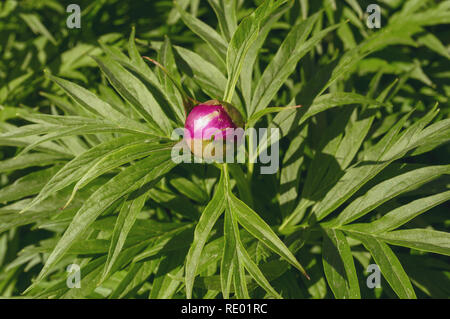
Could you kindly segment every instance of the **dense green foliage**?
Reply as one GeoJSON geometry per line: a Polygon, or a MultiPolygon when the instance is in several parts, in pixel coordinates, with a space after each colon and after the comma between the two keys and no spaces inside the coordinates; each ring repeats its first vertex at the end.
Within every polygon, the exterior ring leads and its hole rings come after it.
{"type": "Polygon", "coordinates": [[[450,221],[446,204],[450,197],[450,106],[450,48],[450,1],[416,0],[381,0],[381,29],[366,27],[366,8],[371,1],[303,0],[200,0],[81,1],[81,29],[66,28],[66,7],[71,1],[41,0],[6,1],[0,3],[0,297],[69,298],[444,298],[450,297],[450,221]],[[278,141],[280,146],[280,171],[271,175],[260,174],[260,164],[175,164],[171,159],[171,130],[183,126],[185,115],[179,86],[199,102],[217,98],[234,104],[244,116],[247,127],[281,129],[280,140],[270,135],[259,141],[259,151],[278,141]],[[376,262],[382,273],[381,288],[367,288],[367,267],[376,262]],[[68,288],[68,264],[81,266],[81,288],[68,288]],[[168,74],[141,57],[150,56],[168,69],[168,74]]]}

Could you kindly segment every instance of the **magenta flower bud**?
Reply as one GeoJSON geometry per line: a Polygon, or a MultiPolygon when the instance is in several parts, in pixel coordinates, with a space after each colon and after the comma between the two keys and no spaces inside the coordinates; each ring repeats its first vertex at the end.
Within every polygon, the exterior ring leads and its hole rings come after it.
{"type": "Polygon", "coordinates": [[[234,107],[227,103],[213,100],[195,106],[189,113],[185,123],[184,138],[192,153],[201,158],[209,158],[216,155],[216,152],[219,148],[225,154],[227,147],[239,142],[242,136],[242,131],[237,132],[235,129],[242,127],[243,123],[241,115],[234,107]],[[221,145],[214,150],[213,147],[217,145],[221,145]]]}

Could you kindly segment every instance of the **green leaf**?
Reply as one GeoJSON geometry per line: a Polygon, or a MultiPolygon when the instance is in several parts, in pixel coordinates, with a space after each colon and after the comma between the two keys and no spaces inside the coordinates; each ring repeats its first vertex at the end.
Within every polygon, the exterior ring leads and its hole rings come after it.
{"type": "Polygon", "coordinates": [[[360,240],[373,257],[376,263],[379,267],[384,277],[398,296],[402,299],[416,299],[415,293],[409,278],[405,272],[400,262],[394,253],[387,244],[375,238],[368,236],[359,235],[350,231],[348,234],[358,240],[360,240]]]}
{"type": "Polygon", "coordinates": [[[272,113],[276,113],[284,111],[291,109],[295,109],[301,107],[301,105],[295,105],[295,106],[275,107],[269,107],[255,113],[249,118],[246,125],[249,127],[253,127],[256,122],[262,117],[268,114],[272,113]]]}
{"type": "MultiPolygon", "coordinates": [[[[57,133],[62,129],[67,129],[60,126],[48,124],[32,124],[28,125],[25,125],[0,134],[0,138],[12,138],[25,137],[49,133],[57,133]]],[[[79,128],[81,126],[75,126],[75,128],[79,128]]],[[[70,129],[73,129],[73,125],[70,129]]]]}
{"type": "Polygon", "coordinates": [[[140,62],[138,65],[134,64],[129,61],[121,59],[116,59],[120,64],[130,72],[145,86],[148,91],[154,98],[152,102],[156,103],[158,106],[156,109],[157,113],[160,113],[160,106],[164,106],[168,105],[171,107],[164,109],[165,114],[160,116],[166,116],[171,125],[175,125],[171,121],[177,121],[180,126],[184,121],[177,120],[176,114],[180,112],[181,105],[191,105],[191,101],[185,92],[178,80],[163,66],[158,62],[144,55],[142,58],[151,62],[159,67],[169,79],[171,83],[178,91],[182,97],[182,103],[178,105],[172,105],[169,96],[169,92],[166,91],[158,78],[147,66],[144,68],[140,67],[140,62]]]}
{"type": "Polygon", "coordinates": [[[236,248],[236,243],[233,225],[232,224],[232,218],[231,214],[228,209],[225,213],[224,224],[224,244],[221,263],[220,266],[220,274],[221,288],[222,294],[224,299],[228,299],[230,291],[233,278],[239,270],[239,269],[234,268],[236,264],[237,259],[236,248]]]}
{"type": "Polygon", "coordinates": [[[36,281],[38,282],[42,280],[70,247],[96,219],[106,208],[125,195],[137,189],[141,184],[136,181],[145,181],[145,184],[153,182],[174,167],[175,163],[170,158],[170,151],[159,151],[129,167],[111,179],[94,193],[84,204],[77,213],[71,223],[47,260],[36,281]]]}
{"type": "MultiPolygon", "coordinates": [[[[23,149],[17,155],[22,155],[49,141],[61,139],[67,141],[64,137],[71,137],[79,135],[85,135],[103,133],[137,133],[126,129],[119,128],[114,125],[102,124],[88,124],[90,125],[71,126],[67,127],[55,126],[44,126],[31,128],[31,132],[28,128],[14,132],[7,133],[0,135],[0,139],[4,138],[11,140],[16,137],[24,135],[26,136],[33,135],[35,130],[46,131],[50,131],[49,133],[35,138],[23,149]]],[[[77,149],[74,153],[78,153],[83,150],[77,149]]],[[[33,126],[32,124],[27,126],[33,126]]]]}
{"type": "Polygon", "coordinates": [[[136,140],[126,145],[122,146],[100,158],[98,158],[92,162],[88,170],[78,177],[79,178],[73,189],[71,197],[68,202],[74,197],[78,190],[84,187],[97,177],[123,165],[145,157],[159,150],[170,150],[173,144],[167,144],[151,143],[148,140],[140,141],[136,140]]]}
{"type": "Polygon", "coordinates": [[[20,16],[35,34],[40,34],[44,36],[47,39],[54,45],[56,45],[56,41],[55,39],[50,32],[42,23],[39,16],[35,14],[29,14],[21,13],[20,16]]]}
{"type": "Polygon", "coordinates": [[[228,196],[230,197],[230,205],[234,215],[239,223],[249,232],[269,248],[282,257],[306,276],[307,276],[306,272],[296,259],[295,257],[278,237],[273,231],[264,221],[261,217],[244,203],[229,192],[228,196]]]}
{"type": "Polygon", "coordinates": [[[159,260],[152,260],[148,261],[138,262],[132,264],[125,276],[111,293],[108,297],[108,299],[112,299],[123,298],[129,292],[137,287],[141,286],[144,281],[153,273],[158,265],[159,260]]]}
{"type": "Polygon", "coordinates": [[[375,118],[375,108],[371,107],[360,112],[355,108],[352,113],[346,126],[344,135],[335,154],[334,155],[341,169],[346,169],[350,165],[365,139],[370,129],[375,118]]]}
{"type": "Polygon", "coordinates": [[[6,172],[20,170],[25,168],[32,167],[45,166],[55,164],[66,161],[70,157],[65,157],[61,155],[54,154],[38,153],[33,153],[31,154],[27,154],[20,156],[4,160],[0,162],[0,172],[6,172]]]}
{"type": "Polygon", "coordinates": [[[427,32],[425,34],[419,37],[417,41],[421,44],[425,46],[448,59],[450,59],[450,54],[446,47],[444,45],[440,40],[440,39],[431,33],[427,32]]]}
{"type": "Polygon", "coordinates": [[[133,64],[134,65],[143,73],[153,80],[157,80],[155,75],[147,64],[143,61],[142,57],[137,48],[135,42],[135,28],[133,25],[132,30],[128,42],[128,53],[133,64]]]}
{"type": "MultiPolygon", "coordinates": [[[[167,23],[168,25],[172,25],[176,23],[180,18],[180,15],[178,10],[176,9],[178,8],[173,7],[171,11],[170,11],[167,19],[167,23]]],[[[177,0],[178,4],[185,10],[188,6],[190,4],[191,0],[177,0]]]]}
{"type": "MultiPolygon", "coordinates": [[[[24,199],[2,207],[0,210],[0,232],[16,227],[32,223],[36,223],[38,228],[42,225],[45,228],[45,224],[51,224],[51,217],[61,216],[61,208],[63,206],[69,195],[67,190],[62,190],[43,201],[39,205],[24,213],[18,214],[29,204],[30,199],[24,199]]],[[[98,179],[97,184],[93,183],[92,188],[88,188],[81,192],[78,197],[74,200],[73,205],[63,212],[71,216],[74,214],[76,210],[80,208],[83,201],[87,199],[90,195],[100,184],[105,182],[105,180],[98,179]]],[[[59,221],[55,220],[56,224],[59,221]]]]}
{"type": "Polygon", "coordinates": [[[230,218],[231,226],[233,230],[236,245],[237,257],[239,264],[242,264],[249,273],[257,283],[271,295],[276,298],[281,299],[281,297],[274,289],[258,267],[249,256],[242,243],[239,234],[238,225],[233,211],[231,208],[230,198],[227,198],[227,212],[230,218]]]}
{"type": "Polygon", "coordinates": [[[307,41],[306,40],[311,31],[313,26],[317,21],[321,13],[317,13],[293,27],[283,42],[272,60],[265,70],[255,89],[252,99],[251,106],[248,111],[249,115],[262,110],[267,106],[291,73],[295,70],[295,67],[300,59],[318,42],[327,34],[336,28],[337,26],[330,27],[322,31],[307,41]]]}
{"type": "Polygon", "coordinates": [[[200,203],[204,203],[208,200],[208,196],[203,189],[198,187],[195,183],[186,178],[182,177],[176,177],[170,179],[170,184],[176,188],[176,189],[189,198],[195,201],[200,203]]]}
{"type": "Polygon", "coordinates": [[[208,236],[217,220],[224,210],[225,206],[224,187],[223,189],[224,178],[222,172],[220,180],[215,193],[203,212],[195,229],[194,235],[194,239],[190,248],[186,259],[185,270],[186,292],[187,298],[192,298],[192,291],[197,268],[200,262],[202,250],[207,240],[208,236]]]}
{"type": "Polygon", "coordinates": [[[363,11],[357,0],[345,0],[350,6],[358,15],[359,18],[361,19],[363,16],[363,11]]]}
{"type": "Polygon", "coordinates": [[[438,131],[436,126],[440,126],[440,122],[430,125],[425,131],[423,128],[435,115],[435,110],[433,109],[424,117],[404,131],[401,134],[394,142],[382,139],[379,143],[388,148],[383,152],[381,152],[382,156],[378,155],[379,161],[374,164],[367,164],[361,163],[347,170],[345,173],[330,191],[326,195],[324,199],[319,203],[314,213],[314,218],[319,221],[331,213],[366,183],[391,163],[405,155],[410,150],[424,143],[428,135],[438,131]]]}
{"type": "Polygon", "coordinates": [[[253,199],[251,191],[251,186],[242,169],[240,165],[236,163],[229,163],[227,166],[232,176],[236,182],[236,185],[239,191],[239,194],[242,199],[245,203],[251,207],[253,206],[253,199]]]}
{"type": "Polygon", "coordinates": [[[398,230],[375,235],[379,238],[391,244],[429,252],[450,256],[450,233],[428,229],[406,229],[404,230],[398,230]]]}
{"type": "Polygon", "coordinates": [[[284,136],[286,136],[292,129],[296,128],[307,121],[311,117],[319,113],[335,107],[346,105],[361,104],[380,105],[380,103],[374,100],[359,94],[347,92],[334,92],[336,93],[325,94],[316,98],[310,106],[304,105],[300,108],[296,108],[293,110],[286,110],[277,114],[270,124],[266,134],[261,137],[258,142],[258,153],[253,155],[256,156],[284,136]],[[280,133],[278,139],[273,137],[270,128],[279,128],[281,132],[280,133]]]}
{"type": "Polygon", "coordinates": [[[417,148],[408,155],[414,156],[422,154],[438,147],[449,142],[450,140],[450,119],[446,119],[438,122],[424,129],[419,135],[415,136],[416,138],[414,142],[418,144],[412,146],[417,148]]]}
{"type": "Polygon", "coordinates": [[[249,293],[248,292],[248,288],[247,279],[245,275],[245,272],[244,265],[238,261],[238,260],[237,256],[233,261],[234,262],[233,267],[233,269],[237,269],[237,272],[235,272],[233,277],[234,281],[234,289],[235,297],[238,299],[250,299],[249,293]]]}
{"type": "Polygon", "coordinates": [[[91,92],[74,83],[48,74],[48,77],[54,81],[71,97],[81,106],[92,114],[99,114],[115,123],[125,127],[144,132],[155,133],[155,131],[144,125],[136,121],[130,119],[114,109],[110,105],[99,98],[91,92]]]}
{"type": "Polygon", "coordinates": [[[308,126],[305,126],[291,141],[283,159],[280,177],[280,184],[279,188],[280,192],[279,201],[281,211],[284,217],[290,214],[298,197],[298,192],[300,177],[300,170],[304,160],[303,151],[305,147],[305,142],[307,135],[308,126]]]}
{"type": "Polygon", "coordinates": [[[17,77],[12,80],[11,80],[6,84],[4,86],[0,87],[0,103],[3,103],[13,95],[13,93],[17,92],[17,90],[21,88],[26,81],[33,75],[33,71],[30,71],[26,73],[17,77]]]}
{"type": "Polygon", "coordinates": [[[402,254],[400,258],[413,284],[427,295],[433,298],[441,298],[445,299],[450,293],[449,286],[450,288],[450,280],[447,275],[448,269],[447,265],[442,265],[439,259],[421,255],[410,255],[402,254]]]}
{"type": "Polygon", "coordinates": [[[172,130],[172,126],[166,114],[165,115],[159,104],[151,93],[141,81],[115,61],[110,58],[100,58],[94,57],[94,58],[111,84],[136,110],[152,127],[160,128],[166,136],[170,136],[172,130]]]}
{"type": "Polygon", "coordinates": [[[256,38],[258,33],[258,25],[253,16],[249,16],[242,21],[233,36],[228,47],[227,56],[227,69],[228,79],[223,98],[224,101],[231,103],[234,92],[242,67],[245,57],[251,45],[256,38]]]}
{"type": "MultiPolygon", "coordinates": [[[[87,290],[92,289],[92,286],[87,284],[89,284],[93,277],[97,276],[102,266],[106,259],[106,257],[100,257],[84,265],[80,265],[80,271],[85,275],[81,279],[80,285],[85,284],[83,291],[87,290]],[[90,274],[94,274],[90,276],[90,274]]],[[[55,283],[49,287],[47,287],[42,291],[34,293],[34,288],[28,290],[27,295],[31,295],[35,298],[40,298],[59,297],[63,294],[70,290],[67,286],[67,278],[63,278],[55,283]]]]}
{"type": "MultiPolygon", "coordinates": [[[[40,144],[36,147],[36,151],[44,152],[53,154],[57,154],[69,157],[73,157],[73,154],[65,148],[53,142],[47,141],[40,144]]],[[[27,136],[29,137],[11,138],[10,137],[4,138],[0,137],[0,145],[5,146],[9,146],[22,147],[31,145],[40,139],[36,136],[27,136]]],[[[15,127],[12,125],[7,125],[8,131],[15,127]]]]}
{"type": "Polygon", "coordinates": [[[155,278],[153,281],[152,288],[150,292],[149,299],[167,299],[172,298],[181,282],[176,279],[177,277],[182,275],[183,269],[182,265],[182,261],[186,255],[182,251],[176,250],[165,255],[162,259],[155,274],[155,278]]]}
{"type": "MultiPolygon", "coordinates": [[[[432,166],[420,168],[389,179],[378,184],[361,196],[356,199],[340,213],[336,220],[336,225],[341,225],[349,223],[363,216],[385,202],[398,196],[403,193],[417,188],[422,185],[435,179],[444,174],[450,174],[450,165],[444,165],[440,166],[432,166]]],[[[410,209],[414,207],[412,205],[405,209],[410,209]]]]}
{"type": "Polygon", "coordinates": [[[401,226],[417,216],[427,211],[436,206],[446,202],[446,201],[450,200],[450,191],[446,191],[441,193],[422,198],[417,199],[405,205],[399,207],[391,211],[385,215],[371,223],[369,228],[371,233],[384,232],[392,230],[397,228],[401,226]]]}
{"type": "MultiPolygon", "coordinates": [[[[209,96],[219,100],[224,94],[227,83],[227,79],[217,67],[196,53],[192,51],[179,46],[174,46],[176,55],[175,56],[178,66],[180,70],[194,80],[203,91],[209,96]]],[[[237,107],[239,107],[239,101],[236,95],[234,95],[232,104],[237,107]]]]}
{"type": "Polygon", "coordinates": [[[5,186],[0,189],[0,202],[3,203],[23,198],[32,195],[36,194],[61,167],[56,165],[49,168],[33,172],[18,179],[11,185],[5,186]]]}
{"type": "Polygon", "coordinates": [[[50,179],[50,181],[43,187],[39,193],[27,207],[23,212],[33,207],[49,196],[80,179],[84,175],[89,172],[89,169],[97,163],[101,162],[102,158],[120,149],[134,144],[141,139],[131,136],[126,136],[102,143],[81,154],[68,163],[50,179]]]}
{"type": "Polygon", "coordinates": [[[215,12],[219,22],[219,26],[222,33],[227,41],[230,41],[237,27],[236,6],[236,0],[225,1],[219,0],[208,0],[208,2],[215,12]]]}
{"type": "Polygon", "coordinates": [[[156,188],[150,189],[149,196],[150,198],[160,205],[191,220],[197,221],[200,215],[198,211],[188,199],[177,194],[168,191],[164,191],[156,188]]]}
{"type": "Polygon", "coordinates": [[[243,97],[245,102],[247,116],[251,104],[252,92],[253,78],[253,74],[255,63],[258,57],[258,54],[264,43],[269,33],[274,25],[278,20],[289,8],[288,6],[284,6],[272,14],[264,21],[263,21],[256,39],[251,45],[245,57],[240,76],[240,85],[243,97]]]}
{"type": "Polygon", "coordinates": [[[279,1],[275,3],[271,0],[267,0],[262,3],[253,13],[243,19],[234,33],[228,47],[226,59],[228,79],[224,94],[223,100],[232,104],[232,99],[237,82],[239,78],[246,55],[252,44],[257,38],[261,22],[274,10],[287,1],[279,1]]]}
{"type": "Polygon", "coordinates": [[[227,49],[227,44],[220,34],[219,34],[211,27],[207,24],[198,19],[185,11],[175,2],[176,7],[181,16],[181,18],[188,28],[190,29],[206,42],[212,51],[218,56],[220,60],[224,63],[226,55],[227,49]]]}
{"type": "Polygon", "coordinates": [[[143,207],[145,203],[147,197],[147,192],[134,199],[126,200],[121,208],[114,228],[108,253],[107,261],[106,261],[101,280],[101,282],[105,280],[109,274],[120,252],[124,246],[126,239],[136,220],[137,216],[143,207]]]}
{"type": "Polygon", "coordinates": [[[186,101],[187,97],[183,96],[187,93],[180,93],[180,88],[184,92],[181,83],[180,76],[178,72],[171,42],[167,36],[165,40],[158,53],[158,58],[161,63],[170,73],[171,77],[163,72],[161,72],[160,79],[163,86],[168,99],[171,103],[173,109],[179,121],[179,123],[183,124],[185,120],[186,115],[183,107],[183,103],[187,104],[191,101],[186,101]],[[177,84],[173,83],[173,80],[178,82],[177,84]]]}
{"type": "Polygon", "coordinates": [[[189,247],[193,239],[193,233],[192,229],[193,224],[189,223],[176,223],[177,225],[175,228],[165,233],[161,234],[155,238],[151,238],[151,240],[146,242],[146,248],[141,252],[133,256],[133,262],[138,262],[146,259],[150,257],[156,256],[160,254],[165,254],[169,252],[183,248],[183,249],[189,247]]]}
{"type": "Polygon", "coordinates": [[[323,241],[322,256],[324,271],[329,285],[335,297],[339,299],[357,299],[361,298],[357,275],[351,252],[350,247],[345,236],[341,231],[332,229],[324,228],[323,230],[324,236],[323,241]]]}

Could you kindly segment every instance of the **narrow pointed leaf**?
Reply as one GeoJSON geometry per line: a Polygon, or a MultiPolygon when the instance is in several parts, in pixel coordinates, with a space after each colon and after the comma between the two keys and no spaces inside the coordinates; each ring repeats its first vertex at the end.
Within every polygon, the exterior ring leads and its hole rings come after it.
{"type": "Polygon", "coordinates": [[[344,234],[338,230],[324,228],[324,234],[322,256],[324,271],[329,285],[335,297],[339,299],[357,299],[361,298],[357,274],[350,248],[350,247],[344,234]]]}
{"type": "Polygon", "coordinates": [[[402,299],[416,299],[416,295],[413,288],[410,280],[403,268],[400,262],[394,253],[389,247],[389,246],[382,241],[373,237],[367,236],[363,236],[353,233],[349,233],[350,236],[361,241],[373,257],[376,263],[379,267],[384,277],[398,296],[402,299]]]}
{"type": "Polygon", "coordinates": [[[186,260],[185,270],[186,290],[187,298],[192,298],[192,291],[197,268],[200,262],[201,255],[203,248],[206,243],[209,234],[212,228],[223,211],[225,207],[225,201],[223,183],[223,176],[222,176],[217,187],[215,194],[204,210],[195,229],[194,236],[194,240],[188,253],[186,260]]]}
{"type": "Polygon", "coordinates": [[[423,251],[436,253],[443,255],[450,256],[450,234],[446,232],[429,229],[407,229],[403,230],[398,230],[380,234],[377,237],[391,244],[399,246],[407,247],[423,251]]]}
{"type": "Polygon", "coordinates": [[[95,192],[84,204],[80,209],[47,260],[37,279],[37,283],[44,278],[55,264],[61,259],[64,254],[70,247],[96,219],[105,209],[126,194],[135,190],[140,186],[137,182],[143,179],[148,183],[153,181],[170,170],[175,166],[174,162],[170,160],[170,151],[160,151],[145,159],[140,161],[126,169],[110,180],[95,192]]]}
{"type": "Polygon", "coordinates": [[[261,217],[244,203],[231,194],[229,194],[230,198],[230,204],[236,217],[238,222],[248,231],[259,240],[268,247],[286,260],[306,276],[307,276],[306,272],[286,246],[273,231],[264,221],[261,217]]]}

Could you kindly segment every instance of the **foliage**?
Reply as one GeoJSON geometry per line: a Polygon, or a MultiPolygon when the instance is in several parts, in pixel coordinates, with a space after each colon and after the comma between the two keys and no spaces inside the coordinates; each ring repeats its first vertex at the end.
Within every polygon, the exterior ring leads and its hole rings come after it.
{"type": "Polygon", "coordinates": [[[365,9],[369,3],[354,1],[267,0],[263,1],[224,0],[132,1],[81,1],[82,29],[66,29],[66,3],[52,0],[10,1],[0,3],[0,188],[0,297],[67,298],[414,298],[418,297],[449,298],[450,243],[448,211],[450,163],[449,50],[444,40],[449,38],[450,1],[382,1],[382,28],[369,30],[365,23],[365,9]],[[271,175],[259,174],[261,165],[248,159],[245,164],[177,164],[171,159],[172,129],[183,126],[185,115],[180,87],[197,101],[217,99],[233,103],[244,116],[247,128],[280,128],[280,137],[265,135],[257,144],[259,154],[278,142],[280,147],[280,171],[271,175]],[[381,288],[369,289],[366,284],[368,264],[378,264],[383,277],[381,288]],[[70,263],[81,266],[81,288],[69,289],[66,282],[70,263]],[[167,69],[167,74],[141,57],[150,56],[167,69]]]}

